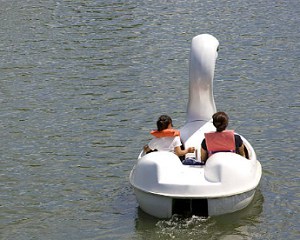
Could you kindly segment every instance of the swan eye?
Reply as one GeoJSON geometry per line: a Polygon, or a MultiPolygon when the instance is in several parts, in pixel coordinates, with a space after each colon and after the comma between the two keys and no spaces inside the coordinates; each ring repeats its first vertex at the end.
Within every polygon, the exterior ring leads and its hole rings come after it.
{"type": "Polygon", "coordinates": [[[216,51],[219,52],[219,46],[218,46],[216,51]]]}

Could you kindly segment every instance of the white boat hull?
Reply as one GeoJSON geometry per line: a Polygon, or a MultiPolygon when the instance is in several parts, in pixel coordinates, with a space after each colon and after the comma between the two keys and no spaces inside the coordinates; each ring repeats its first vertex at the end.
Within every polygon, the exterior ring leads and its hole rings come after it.
{"type": "MultiPolygon", "coordinates": [[[[197,165],[183,165],[175,154],[168,152],[154,152],[140,157],[132,170],[129,178],[131,184],[134,188],[137,200],[141,209],[145,212],[153,216],[160,218],[169,218],[174,214],[210,216],[219,215],[234,212],[247,207],[252,200],[256,189],[260,181],[262,171],[261,164],[256,160],[256,156],[254,152],[251,153],[252,158],[248,159],[234,153],[217,153],[211,156],[205,166],[197,165]]],[[[245,139],[245,144],[248,144],[245,139]]]]}
{"type": "Polygon", "coordinates": [[[199,204],[204,203],[203,206],[196,206],[196,213],[200,209],[205,213],[201,216],[213,216],[225,214],[235,212],[245,208],[250,204],[255,194],[256,190],[254,189],[250,191],[240,194],[226,197],[215,198],[201,199],[202,200],[207,200],[207,204],[205,204],[205,201],[198,202],[196,198],[190,199],[186,199],[185,203],[190,202],[189,206],[185,206],[183,211],[182,209],[175,209],[174,202],[179,198],[174,198],[166,196],[159,195],[147,192],[145,192],[135,188],[134,191],[140,208],[145,212],[155,217],[160,218],[171,218],[173,214],[179,213],[182,214],[183,212],[185,210],[184,214],[195,214],[194,204],[199,204]]]}

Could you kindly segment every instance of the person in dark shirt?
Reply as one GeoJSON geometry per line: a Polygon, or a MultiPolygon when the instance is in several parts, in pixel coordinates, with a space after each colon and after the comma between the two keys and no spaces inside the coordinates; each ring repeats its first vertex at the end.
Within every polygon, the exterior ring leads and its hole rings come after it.
{"type": "MultiPolygon", "coordinates": [[[[224,112],[217,112],[212,116],[213,120],[213,124],[216,128],[216,135],[217,137],[218,133],[223,133],[227,132],[226,129],[226,128],[228,125],[228,119],[229,119],[226,113],[224,112]]],[[[242,140],[240,136],[236,134],[234,134],[234,141],[235,147],[234,152],[244,157],[245,157],[244,145],[242,140]]],[[[211,154],[216,153],[214,152],[209,152],[207,146],[206,140],[205,137],[201,144],[201,160],[202,162],[206,162],[206,161],[211,154]]],[[[227,150],[230,151],[230,149],[227,150]]]]}

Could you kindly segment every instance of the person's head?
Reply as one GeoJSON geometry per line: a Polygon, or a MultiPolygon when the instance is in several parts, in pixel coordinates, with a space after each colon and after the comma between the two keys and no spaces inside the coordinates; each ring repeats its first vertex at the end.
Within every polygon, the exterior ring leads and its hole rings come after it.
{"type": "Polygon", "coordinates": [[[224,112],[218,112],[214,114],[213,113],[212,119],[213,117],[213,125],[216,127],[217,131],[217,132],[221,132],[225,130],[228,125],[228,121],[229,119],[226,113],[224,112]]]}
{"type": "Polygon", "coordinates": [[[158,118],[157,123],[157,130],[160,131],[161,131],[168,128],[171,123],[171,126],[173,126],[172,123],[172,119],[167,115],[162,115],[158,118]]]}

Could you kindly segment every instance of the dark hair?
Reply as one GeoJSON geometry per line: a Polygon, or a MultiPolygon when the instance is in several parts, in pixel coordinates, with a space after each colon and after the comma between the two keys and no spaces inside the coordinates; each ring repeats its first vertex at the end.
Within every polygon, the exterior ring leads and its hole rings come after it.
{"type": "Polygon", "coordinates": [[[212,116],[213,120],[213,125],[216,127],[217,131],[217,132],[221,132],[225,130],[228,125],[228,119],[229,121],[228,115],[224,112],[218,112],[216,113],[212,116]]]}
{"type": "Polygon", "coordinates": [[[173,127],[172,123],[172,119],[167,115],[162,115],[158,118],[157,123],[157,130],[160,131],[161,131],[168,128],[168,127],[170,123],[173,127]]]}

